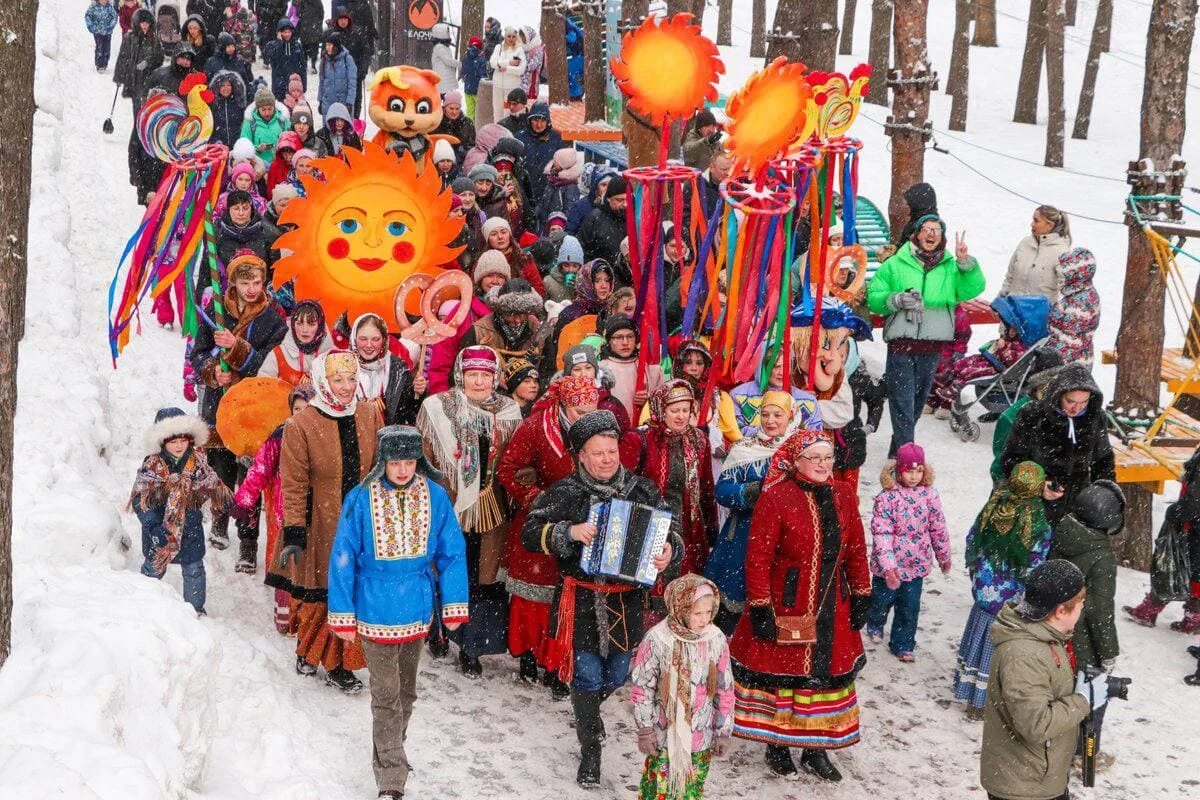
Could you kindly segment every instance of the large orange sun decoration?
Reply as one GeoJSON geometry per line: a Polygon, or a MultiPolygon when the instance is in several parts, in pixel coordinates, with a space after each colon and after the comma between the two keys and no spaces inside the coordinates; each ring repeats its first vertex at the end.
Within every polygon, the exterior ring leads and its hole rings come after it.
{"type": "Polygon", "coordinates": [[[810,112],[813,91],[805,76],[806,65],[779,57],[751,77],[727,102],[726,113],[729,118],[727,148],[735,162],[735,167],[757,177],[771,161],[779,158],[794,141],[807,139],[814,130],[816,115],[810,112]]]}
{"type": "Polygon", "coordinates": [[[309,176],[300,177],[307,196],[291,201],[280,216],[280,224],[297,226],[279,237],[274,248],[288,252],[275,266],[274,283],[277,288],[294,278],[296,298],[317,298],[331,321],[346,311],[351,320],[369,311],[394,320],[394,294],[404,279],[415,273],[436,275],[464,249],[451,244],[460,232],[464,221],[450,217],[451,193],[441,191],[441,180],[436,170],[425,170],[420,176],[410,153],[397,159],[373,143],[365,142],[362,152],[344,147],[345,162],[336,156],[318,159],[312,163],[325,177],[325,182],[309,176]]]}
{"type": "Polygon", "coordinates": [[[715,44],[703,36],[701,28],[691,23],[692,15],[680,12],[668,20],[648,16],[638,28],[625,34],[622,40],[620,55],[611,59],[611,73],[631,107],[657,125],[688,117],[705,103],[718,100],[717,81],[725,69],[715,44]]]}

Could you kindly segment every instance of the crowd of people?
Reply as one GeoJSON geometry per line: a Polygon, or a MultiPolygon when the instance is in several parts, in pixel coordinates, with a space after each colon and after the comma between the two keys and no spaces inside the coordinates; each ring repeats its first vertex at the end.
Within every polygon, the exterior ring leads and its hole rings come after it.
{"type": "MultiPolygon", "coordinates": [[[[927,183],[906,192],[912,218],[860,291],[822,312],[829,325],[852,334],[832,342],[845,366],[824,384],[809,375],[808,341],[762,362],[746,384],[711,387],[711,329],[672,336],[669,361],[645,365],[628,249],[626,178],[564,142],[539,96],[546,63],[536,29],[488,21],[459,60],[448,25],[433,30],[444,117],[428,157],[463,224],[460,256],[443,267],[468,274],[475,290],[455,334],[419,351],[375,314],[327,319],[319,297],[294,297],[271,284],[282,210],[322,176],[315,161],[363,146],[363,88],[378,36],[367,0],[338,0],[328,21],[320,2],[195,2],[182,24],[133,0],[94,0],[85,17],[102,73],[116,24],[124,31],[113,77],[136,109],[154,92],[178,92],[183,78],[203,69],[213,95],[214,139],[230,147],[228,178],[214,218],[228,327],[202,325],[185,358],[185,395],[198,403],[196,417],[168,406],[153,421],[130,502],[142,525],[143,574],[154,578],[180,563],[186,601],[205,614],[205,545],[224,550],[235,520],[239,573],[256,574],[261,550],[273,626],[296,641],[295,670],[349,694],[364,689],[356,670],[369,670],[374,730],[373,768],[381,797],[402,797],[410,768],[404,746],[421,653],[442,660],[455,645],[459,670],[471,678],[514,658],[519,678],[572,705],[580,750],[579,785],[599,785],[605,701],[629,682],[646,798],[700,798],[708,772],[733,737],[764,744],[767,768],[783,776],[803,770],[829,782],[843,778],[828,753],[860,741],[856,679],[866,660],[861,632],[888,650],[900,664],[916,661],[923,581],[934,567],[952,570],[951,537],[964,533],[974,601],[960,645],[953,693],[984,726],[982,784],[992,798],[1065,799],[1077,724],[1103,715],[1107,684],[1083,668],[1111,674],[1118,650],[1113,608],[1116,569],[1107,541],[1124,523],[1100,389],[1089,372],[1099,311],[1093,254],[1073,244],[1066,214],[1041,205],[1009,264],[999,298],[1042,298],[1047,311],[1044,341],[1031,342],[1004,312],[996,339],[969,356],[965,304],[985,295],[988,285],[963,232],[950,233],[927,183]],[[1019,402],[995,414],[993,491],[968,532],[950,529],[923,446],[971,380],[1004,372],[1032,351],[1034,366],[1019,402]],[[619,500],[669,511],[672,524],[650,587],[591,573],[582,555],[601,533],[590,509],[619,500]],[[289,417],[250,459],[237,459],[215,431],[217,408],[228,389],[255,375],[290,384],[289,417]],[[858,474],[885,403],[892,421],[888,457],[869,520],[860,516],[858,474]],[[880,317],[888,354],[882,376],[873,375],[856,347],[880,317]],[[492,79],[495,120],[475,130],[477,90],[482,79],[492,79]]],[[[698,205],[710,219],[732,166],[717,117],[705,109],[685,126],[681,158],[700,172],[698,205]]],[[[694,265],[694,244],[667,228],[663,258],[668,323],[678,331],[683,313],[680,285],[694,265]]],[[[142,204],[151,202],[163,170],[131,136],[130,179],[142,204]]],[[[1151,595],[1130,614],[1150,625],[1166,603],[1151,595]]],[[[798,275],[808,267],[807,220],[796,227],[798,275]]],[[[1179,630],[1200,631],[1200,599],[1192,598],[1179,630]]],[[[154,308],[164,326],[180,314],[167,293],[154,308]]],[[[1200,515],[1180,503],[1184,525],[1200,515]]]]}

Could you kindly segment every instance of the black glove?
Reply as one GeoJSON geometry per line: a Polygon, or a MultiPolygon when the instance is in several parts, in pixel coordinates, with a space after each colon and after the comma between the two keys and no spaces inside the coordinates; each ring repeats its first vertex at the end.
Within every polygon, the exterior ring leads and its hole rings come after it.
{"type": "Polygon", "coordinates": [[[761,481],[756,481],[746,485],[743,491],[743,496],[745,503],[749,505],[756,503],[761,494],[762,486],[761,481]]]}
{"type": "Polygon", "coordinates": [[[871,597],[868,595],[852,595],[850,599],[851,606],[850,619],[851,628],[857,631],[862,629],[866,624],[871,604],[871,597]]]}
{"type": "Polygon", "coordinates": [[[719,131],[715,132],[708,137],[708,142],[713,145],[716,145],[720,143],[723,134],[719,131]]]}
{"type": "Polygon", "coordinates": [[[777,633],[774,612],[770,605],[758,605],[749,607],[753,635],[757,638],[768,641],[775,641],[777,633]]]}

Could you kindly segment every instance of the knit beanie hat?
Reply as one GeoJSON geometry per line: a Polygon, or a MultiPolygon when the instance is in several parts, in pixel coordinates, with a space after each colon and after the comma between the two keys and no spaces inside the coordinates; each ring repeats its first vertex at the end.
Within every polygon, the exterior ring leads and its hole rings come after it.
{"type": "Polygon", "coordinates": [[[489,164],[478,164],[470,170],[467,177],[472,181],[487,180],[495,183],[498,179],[499,174],[495,167],[489,164]]]}
{"type": "Polygon", "coordinates": [[[270,88],[265,85],[259,85],[254,94],[254,104],[256,108],[269,107],[275,107],[276,100],[270,88]]]}
{"type": "Polygon", "coordinates": [[[435,163],[443,160],[449,160],[453,162],[457,162],[453,147],[446,139],[438,139],[434,145],[433,154],[433,160],[435,163]]]}
{"type": "Polygon", "coordinates": [[[503,228],[511,233],[511,226],[506,218],[495,216],[485,220],[481,227],[481,232],[485,242],[491,234],[496,231],[503,228]]]}
{"type": "Polygon", "coordinates": [[[557,262],[559,264],[569,263],[582,264],[584,259],[582,247],[576,236],[568,235],[563,238],[559,248],[557,262]]]}
{"type": "Polygon", "coordinates": [[[529,254],[533,259],[540,272],[545,273],[556,261],[557,254],[555,245],[549,238],[540,238],[531,244],[528,249],[529,254]]]}
{"type": "Polygon", "coordinates": [[[463,101],[463,96],[461,92],[457,90],[454,90],[446,93],[443,99],[443,107],[449,105],[456,105],[461,106],[463,101]]]}
{"type": "Polygon", "coordinates": [[[456,194],[461,194],[467,192],[475,193],[475,188],[473,180],[468,177],[460,175],[457,179],[456,177],[451,184],[451,190],[456,194]]]}
{"type": "Polygon", "coordinates": [[[540,377],[537,367],[525,358],[515,357],[506,360],[503,370],[503,383],[507,391],[512,392],[525,380],[531,377],[536,381],[540,377]]]}
{"type": "Polygon", "coordinates": [[[278,205],[280,201],[291,199],[295,199],[299,197],[299,192],[293,184],[285,181],[276,185],[272,191],[271,199],[272,203],[278,205]]]}
{"type": "Polygon", "coordinates": [[[511,278],[511,270],[507,260],[502,252],[494,249],[489,249],[480,255],[475,265],[473,273],[473,282],[478,285],[485,276],[496,274],[503,276],[506,280],[511,278]]]}
{"type": "Polygon", "coordinates": [[[896,468],[897,474],[925,465],[925,454],[922,448],[914,443],[909,442],[901,446],[896,452],[896,468]]]}
{"type": "Polygon", "coordinates": [[[1024,598],[1016,606],[1017,614],[1029,620],[1038,621],[1043,620],[1050,616],[1057,607],[1077,596],[1085,588],[1085,578],[1081,570],[1072,562],[1062,559],[1049,559],[1031,571],[1026,578],[1024,598]]]}
{"type": "Polygon", "coordinates": [[[563,355],[563,373],[568,375],[574,366],[585,364],[590,364],[598,373],[599,369],[599,362],[596,350],[586,345],[580,344],[568,349],[563,355]]]}
{"type": "Polygon", "coordinates": [[[292,112],[291,117],[291,122],[293,127],[298,123],[307,123],[312,129],[313,123],[313,119],[312,112],[306,107],[297,106],[292,112]]]}
{"type": "Polygon", "coordinates": [[[625,178],[618,174],[613,177],[609,183],[605,194],[605,198],[615,197],[626,194],[627,188],[627,183],[625,178]]]}
{"type": "Polygon", "coordinates": [[[606,342],[610,341],[613,335],[618,332],[624,330],[630,330],[637,334],[637,329],[632,320],[624,314],[614,314],[607,319],[604,329],[604,337],[606,342]]]}
{"type": "Polygon", "coordinates": [[[556,226],[565,228],[567,221],[567,215],[560,211],[556,211],[549,214],[547,220],[547,228],[551,228],[556,226]]]}
{"type": "Polygon", "coordinates": [[[450,210],[455,211],[462,208],[463,202],[460,196],[454,193],[451,197],[451,203],[450,210]]]}

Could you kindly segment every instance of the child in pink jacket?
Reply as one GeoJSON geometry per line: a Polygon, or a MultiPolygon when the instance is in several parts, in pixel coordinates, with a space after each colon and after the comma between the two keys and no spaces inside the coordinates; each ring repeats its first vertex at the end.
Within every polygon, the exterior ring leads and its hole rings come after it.
{"type": "Polygon", "coordinates": [[[646,757],[638,796],[639,800],[700,798],[713,756],[725,753],[733,727],[734,694],[729,649],[724,634],[713,622],[719,603],[719,591],[713,582],[692,573],[670,582],[663,595],[669,616],[647,631],[633,658],[631,695],[638,732],[638,748],[646,757]]]}
{"type": "Polygon", "coordinates": [[[882,642],[883,630],[889,611],[895,609],[888,649],[902,662],[913,662],[923,580],[931,570],[931,549],[943,573],[948,573],[951,565],[950,543],[939,494],[933,486],[933,469],[925,463],[924,450],[912,442],[898,448],[894,466],[886,466],[880,479],[883,490],[875,499],[873,516],[871,521],[872,549],[869,562],[872,575],[872,601],[866,628],[869,638],[876,643],[882,642]]]}

